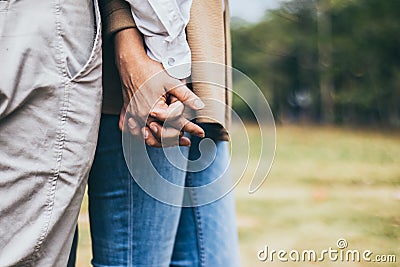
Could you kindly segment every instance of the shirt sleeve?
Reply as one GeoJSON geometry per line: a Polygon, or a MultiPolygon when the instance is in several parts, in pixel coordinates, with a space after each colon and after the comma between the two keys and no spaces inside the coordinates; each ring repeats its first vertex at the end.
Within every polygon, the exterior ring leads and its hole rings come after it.
{"type": "Polygon", "coordinates": [[[99,0],[99,4],[102,18],[103,27],[103,31],[106,36],[111,36],[117,32],[127,28],[131,28],[135,27],[135,23],[131,13],[130,5],[123,0],[99,0]]]}
{"type": "Polygon", "coordinates": [[[162,63],[168,74],[175,78],[182,79],[189,77],[191,73],[191,52],[186,37],[185,30],[190,18],[190,11],[192,0],[125,0],[130,4],[135,22],[136,26],[143,35],[149,57],[157,61],[162,63]]]}

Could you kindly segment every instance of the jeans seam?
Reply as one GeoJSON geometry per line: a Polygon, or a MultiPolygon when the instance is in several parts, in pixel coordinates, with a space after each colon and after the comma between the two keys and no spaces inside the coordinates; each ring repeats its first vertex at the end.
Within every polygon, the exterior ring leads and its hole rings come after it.
{"type": "Polygon", "coordinates": [[[197,231],[196,231],[198,243],[200,267],[206,267],[206,259],[204,246],[203,229],[201,219],[201,214],[200,210],[196,207],[197,205],[197,197],[195,192],[196,190],[194,189],[190,189],[191,193],[192,203],[195,207],[192,207],[194,215],[196,222],[196,227],[197,231]]]}
{"type": "Polygon", "coordinates": [[[132,195],[133,189],[132,191],[133,182],[130,181],[130,179],[134,179],[129,176],[128,174],[128,195],[129,207],[128,226],[128,249],[127,260],[128,266],[133,266],[132,261],[132,257],[133,253],[132,248],[132,238],[130,238],[132,235],[132,223],[133,203],[133,199],[132,195]]]}

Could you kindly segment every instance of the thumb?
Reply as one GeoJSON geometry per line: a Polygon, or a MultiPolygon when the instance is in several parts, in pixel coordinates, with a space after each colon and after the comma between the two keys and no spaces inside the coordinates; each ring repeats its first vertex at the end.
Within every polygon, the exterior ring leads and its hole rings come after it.
{"type": "Polygon", "coordinates": [[[119,120],[119,129],[122,131],[124,131],[124,123],[126,111],[125,107],[124,106],[121,110],[119,120]]]}

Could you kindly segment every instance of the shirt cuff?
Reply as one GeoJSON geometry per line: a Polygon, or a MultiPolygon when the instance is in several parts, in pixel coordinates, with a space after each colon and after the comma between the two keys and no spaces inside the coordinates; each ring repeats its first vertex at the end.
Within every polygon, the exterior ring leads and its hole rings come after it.
{"type": "Polygon", "coordinates": [[[171,76],[178,79],[185,79],[191,75],[191,52],[187,41],[185,32],[183,32],[171,41],[167,41],[165,36],[146,36],[144,37],[147,48],[147,53],[149,57],[156,61],[161,62],[167,73],[171,76]]]}

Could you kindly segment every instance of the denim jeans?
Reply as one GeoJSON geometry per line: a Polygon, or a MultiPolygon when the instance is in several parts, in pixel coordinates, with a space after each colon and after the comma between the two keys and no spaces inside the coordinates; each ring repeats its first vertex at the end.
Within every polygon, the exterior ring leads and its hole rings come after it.
{"type": "Polygon", "coordinates": [[[101,31],[100,14],[96,0],[63,0],[59,1],[3,0],[0,4],[0,202],[0,266],[66,266],[77,218],[84,193],[90,168],[95,152],[100,118],[101,100],[101,31]]]}
{"type": "MultiPolygon", "coordinates": [[[[230,267],[239,266],[239,254],[234,202],[232,192],[212,203],[203,206],[182,208],[163,203],[151,197],[142,190],[131,176],[124,159],[121,138],[121,133],[118,127],[118,116],[108,115],[102,115],[97,149],[94,162],[89,179],[89,207],[93,254],[92,265],[97,266],[137,266],[156,267],[163,266],[218,267],[230,267]]],[[[172,166],[159,148],[148,148],[149,155],[158,172],[166,179],[176,184],[189,186],[208,183],[221,172],[225,171],[229,159],[228,142],[217,142],[217,154],[213,163],[205,170],[195,173],[187,173],[172,166]]],[[[192,138],[192,145],[190,149],[182,148],[183,153],[189,153],[189,159],[195,159],[199,157],[198,145],[200,138],[192,138]]]]}

